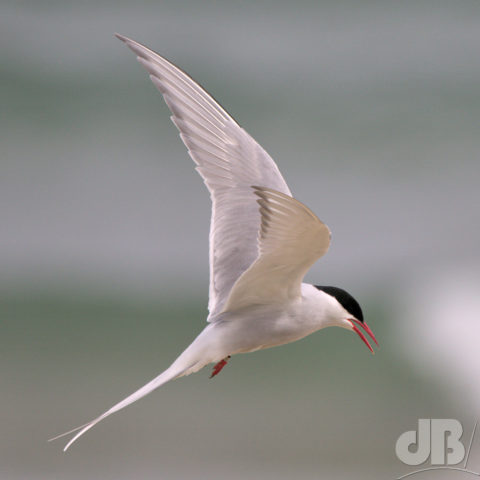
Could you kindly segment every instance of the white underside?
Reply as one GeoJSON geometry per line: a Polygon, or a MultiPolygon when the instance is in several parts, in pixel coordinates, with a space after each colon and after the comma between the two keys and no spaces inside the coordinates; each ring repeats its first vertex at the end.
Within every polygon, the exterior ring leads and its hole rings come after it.
{"type": "Polygon", "coordinates": [[[65,450],[78,438],[100,421],[145,396],[169,381],[198,371],[208,364],[218,362],[226,357],[281,345],[298,340],[316,331],[329,326],[340,326],[346,328],[351,328],[349,323],[344,320],[348,315],[334,298],[308,284],[302,284],[302,296],[281,305],[258,305],[246,307],[237,311],[221,313],[215,321],[208,324],[205,328],[178,358],[173,362],[171,366],[151,381],[92,421],[68,433],[79,430],[66,446],[65,450]]]}

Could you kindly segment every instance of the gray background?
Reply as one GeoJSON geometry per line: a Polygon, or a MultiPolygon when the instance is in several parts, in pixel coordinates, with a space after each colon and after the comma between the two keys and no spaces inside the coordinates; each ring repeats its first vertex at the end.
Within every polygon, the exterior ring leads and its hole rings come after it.
{"type": "MultiPolygon", "coordinates": [[[[1,234],[0,413],[0,477],[7,479],[163,478],[176,479],[294,479],[395,478],[412,470],[395,458],[394,443],[402,432],[416,428],[417,418],[457,418],[464,423],[466,444],[479,409],[480,272],[479,245],[480,4],[476,1],[345,1],[309,2],[105,1],[29,1],[0,3],[1,84],[0,201],[1,234]],[[307,282],[343,286],[358,298],[382,348],[372,357],[356,336],[331,328],[292,345],[234,358],[220,376],[210,382],[207,370],[167,386],[93,429],[66,454],[61,453],[62,441],[47,443],[45,439],[91,419],[163,370],[203,327],[207,311],[209,198],[172,124],[162,99],[127,48],[113,37],[114,31],[130,36],[169,58],[200,82],[273,156],[296,197],[312,208],[334,233],[330,252],[308,273],[307,282]]],[[[468,467],[480,471],[480,442],[476,438],[468,467]]],[[[422,478],[448,478],[437,471],[422,478]]]]}

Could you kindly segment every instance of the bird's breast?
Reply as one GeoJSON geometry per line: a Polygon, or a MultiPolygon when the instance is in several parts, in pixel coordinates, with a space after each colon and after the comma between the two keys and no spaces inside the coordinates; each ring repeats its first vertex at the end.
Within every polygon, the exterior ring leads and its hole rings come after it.
{"type": "Polygon", "coordinates": [[[216,324],[223,341],[228,347],[229,354],[244,353],[285,344],[298,340],[318,330],[318,325],[308,319],[300,304],[289,308],[274,308],[267,306],[250,307],[236,312],[226,312],[221,321],[216,324]]]}

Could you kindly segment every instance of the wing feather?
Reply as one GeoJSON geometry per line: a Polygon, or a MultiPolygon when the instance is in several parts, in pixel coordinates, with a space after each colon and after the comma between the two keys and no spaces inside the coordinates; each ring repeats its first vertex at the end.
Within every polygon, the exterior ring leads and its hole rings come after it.
{"type": "Polygon", "coordinates": [[[300,202],[288,195],[265,187],[253,187],[260,207],[261,223],[259,238],[259,257],[239,278],[233,287],[223,310],[234,310],[253,304],[264,304],[290,301],[301,296],[301,285],[303,278],[311,266],[326,253],[329,247],[331,234],[327,226],[317,218],[313,212],[300,202]]]}
{"type": "Polygon", "coordinates": [[[233,285],[258,257],[258,236],[260,225],[260,212],[251,185],[262,185],[290,195],[290,191],[275,163],[268,154],[206,91],[184,72],[164,58],[133,40],[117,35],[137,56],[139,61],[148,72],[153,83],[162,94],[167,105],[172,113],[172,120],[180,132],[181,137],[208,189],[212,200],[212,213],[210,229],[210,258],[209,319],[214,319],[216,314],[221,311],[233,285]]]}

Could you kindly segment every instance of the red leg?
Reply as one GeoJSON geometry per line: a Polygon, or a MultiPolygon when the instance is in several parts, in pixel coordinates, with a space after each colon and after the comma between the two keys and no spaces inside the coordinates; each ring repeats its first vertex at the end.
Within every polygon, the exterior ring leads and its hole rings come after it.
{"type": "Polygon", "coordinates": [[[218,374],[227,364],[228,360],[231,357],[229,356],[228,356],[216,364],[213,368],[213,370],[210,376],[210,378],[212,378],[218,374]]]}

